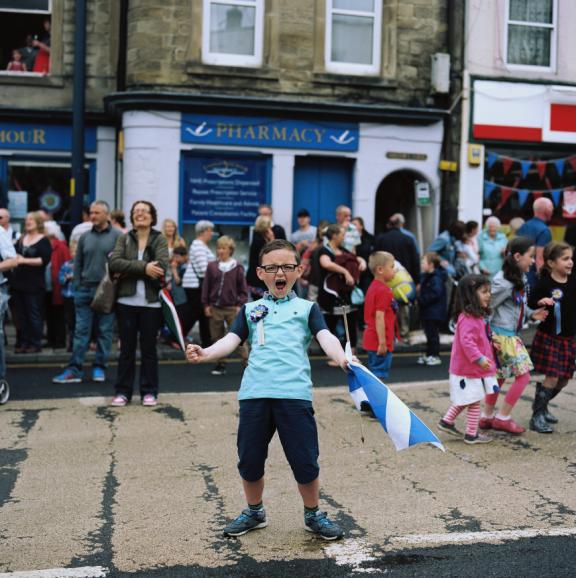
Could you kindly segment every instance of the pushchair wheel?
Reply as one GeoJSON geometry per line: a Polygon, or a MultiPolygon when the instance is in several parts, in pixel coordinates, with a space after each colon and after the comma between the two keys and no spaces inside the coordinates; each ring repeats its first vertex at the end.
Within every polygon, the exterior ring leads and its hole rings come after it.
{"type": "Polygon", "coordinates": [[[5,379],[1,379],[0,382],[0,405],[4,404],[8,401],[10,394],[10,389],[9,384],[5,379]]]}

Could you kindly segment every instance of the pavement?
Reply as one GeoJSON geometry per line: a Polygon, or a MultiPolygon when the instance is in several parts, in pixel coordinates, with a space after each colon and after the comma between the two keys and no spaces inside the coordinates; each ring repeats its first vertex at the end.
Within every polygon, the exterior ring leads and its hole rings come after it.
{"type": "MultiPolygon", "coordinates": [[[[322,505],[346,530],[345,540],[329,544],[303,531],[301,500],[277,438],[270,445],[265,500],[270,526],[237,539],[224,539],[221,528],[245,506],[236,466],[237,401],[234,391],[198,391],[195,384],[178,393],[163,393],[157,408],[145,408],[136,403],[124,408],[108,408],[108,397],[91,395],[92,388],[77,386],[80,396],[51,398],[47,395],[16,397],[0,409],[0,577],[96,576],[172,578],[177,577],[352,577],[361,574],[407,576],[573,576],[576,559],[576,454],[576,395],[572,382],[552,407],[560,419],[556,434],[547,436],[529,432],[517,437],[497,433],[494,443],[473,447],[441,433],[447,452],[422,445],[397,454],[379,423],[355,411],[344,386],[344,374],[335,372],[333,385],[315,389],[315,407],[320,439],[322,505]]],[[[450,403],[446,382],[424,382],[393,385],[394,390],[427,424],[434,425],[450,403]]],[[[40,381],[46,369],[12,369],[13,381],[23,389],[34,371],[40,381]]],[[[514,412],[519,423],[528,422],[530,390],[514,412]]],[[[173,382],[187,378],[171,372],[173,382]]]]}

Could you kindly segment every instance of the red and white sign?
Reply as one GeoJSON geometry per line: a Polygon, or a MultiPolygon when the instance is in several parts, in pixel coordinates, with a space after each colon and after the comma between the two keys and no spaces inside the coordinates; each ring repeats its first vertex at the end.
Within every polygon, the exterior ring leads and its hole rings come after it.
{"type": "Polygon", "coordinates": [[[576,86],[564,86],[475,80],[474,85],[473,135],[475,139],[534,142],[553,142],[576,143],[576,86]]]}

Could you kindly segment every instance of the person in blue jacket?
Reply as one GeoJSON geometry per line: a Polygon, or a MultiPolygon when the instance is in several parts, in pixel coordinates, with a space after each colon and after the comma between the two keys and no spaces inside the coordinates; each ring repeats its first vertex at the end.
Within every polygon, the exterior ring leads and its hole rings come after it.
{"type": "Polygon", "coordinates": [[[417,363],[428,365],[440,365],[440,328],[446,317],[447,303],[446,280],[446,274],[441,266],[441,258],[437,253],[429,252],[424,254],[421,264],[422,273],[420,279],[418,301],[420,308],[420,316],[427,341],[426,355],[420,356],[417,363]]]}

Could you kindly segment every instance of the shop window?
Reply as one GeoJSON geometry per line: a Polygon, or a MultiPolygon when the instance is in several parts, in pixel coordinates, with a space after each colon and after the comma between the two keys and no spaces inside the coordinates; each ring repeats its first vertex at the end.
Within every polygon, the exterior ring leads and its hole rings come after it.
{"type": "Polygon", "coordinates": [[[382,25],[382,0],[326,0],[325,66],[327,71],[346,74],[375,75],[380,74],[381,35],[382,25]]]}
{"type": "MultiPolygon", "coordinates": [[[[68,233],[71,227],[70,202],[70,190],[71,168],[67,162],[44,161],[10,160],[8,164],[8,207],[11,213],[12,220],[17,224],[22,222],[27,212],[43,209],[50,213],[61,225],[64,232],[68,233]]],[[[85,190],[89,192],[90,182],[89,167],[86,165],[85,178],[85,190]]],[[[90,195],[86,194],[84,204],[88,203],[90,195]]]]}
{"type": "Polygon", "coordinates": [[[0,69],[2,74],[17,75],[45,75],[50,74],[51,30],[52,0],[0,0],[0,69]]]}
{"type": "Polygon", "coordinates": [[[556,0],[508,0],[506,36],[506,63],[511,67],[533,67],[555,69],[557,5],[556,0]]]}
{"type": "Polygon", "coordinates": [[[202,59],[205,64],[238,66],[243,67],[257,67],[262,66],[264,15],[264,0],[204,0],[203,13],[202,59]]]}

